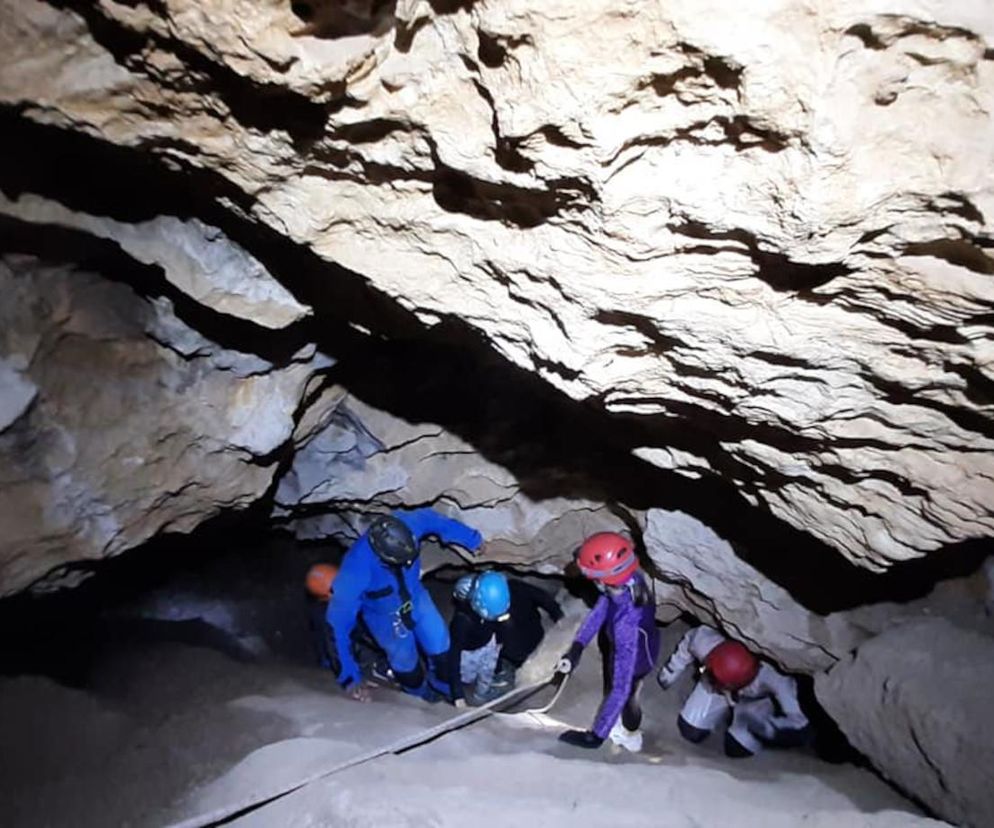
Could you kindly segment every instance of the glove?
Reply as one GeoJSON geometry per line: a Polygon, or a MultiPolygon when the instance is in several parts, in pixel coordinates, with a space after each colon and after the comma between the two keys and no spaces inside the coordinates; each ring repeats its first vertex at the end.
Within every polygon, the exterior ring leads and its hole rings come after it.
{"type": "Polygon", "coordinates": [[[573,746],[589,749],[595,749],[600,747],[603,743],[603,739],[590,731],[578,730],[569,730],[559,735],[559,740],[573,746]]]}
{"type": "Polygon", "coordinates": [[[564,613],[561,608],[557,604],[554,612],[550,613],[553,623],[557,623],[563,619],[564,613]]]}
{"type": "Polygon", "coordinates": [[[577,642],[573,642],[569,650],[562,656],[557,665],[556,672],[569,675],[578,666],[583,650],[583,646],[577,642]]]}
{"type": "Polygon", "coordinates": [[[463,698],[458,698],[453,701],[454,707],[458,709],[462,709],[466,708],[467,704],[466,700],[463,698]]]}
{"type": "Polygon", "coordinates": [[[664,667],[664,669],[660,671],[657,677],[657,681],[660,687],[664,690],[669,690],[675,682],[677,677],[667,672],[664,667]]]}
{"type": "Polygon", "coordinates": [[[338,676],[337,680],[340,687],[347,691],[351,690],[356,685],[362,683],[362,675],[356,671],[354,672],[344,673],[338,676]]]}

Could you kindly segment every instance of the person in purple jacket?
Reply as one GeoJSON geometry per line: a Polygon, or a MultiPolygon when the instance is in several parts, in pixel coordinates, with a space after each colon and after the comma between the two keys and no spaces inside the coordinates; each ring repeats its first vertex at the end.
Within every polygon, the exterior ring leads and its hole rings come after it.
{"type": "Polygon", "coordinates": [[[632,541],[616,532],[602,532],[590,536],[577,552],[576,560],[582,574],[595,582],[602,594],[580,627],[569,650],[560,661],[557,670],[567,674],[577,667],[583,650],[603,627],[609,646],[608,658],[610,691],[600,707],[591,730],[568,730],[558,738],[569,744],[586,748],[598,748],[606,738],[635,753],[642,749],[640,726],[642,717],[638,697],[644,677],[653,671],[659,652],[659,634],[655,622],[655,606],[645,579],[639,568],[632,541]]]}

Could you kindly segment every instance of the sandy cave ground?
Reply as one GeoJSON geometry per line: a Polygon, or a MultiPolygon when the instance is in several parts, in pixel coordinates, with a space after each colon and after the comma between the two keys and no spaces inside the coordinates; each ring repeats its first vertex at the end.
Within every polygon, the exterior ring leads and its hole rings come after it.
{"type": "MultiPolygon", "coordinates": [[[[160,641],[153,643],[132,640],[105,652],[83,688],[69,688],[37,675],[0,680],[0,823],[11,826],[164,825],[267,791],[382,744],[388,744],[455,715],[448,705],[427,706],[383,687],[368,706],[351,702],[334,690],[327,673],[274,660],[240,661],[208,648],[160,641]]],[[[690,686],[688,678],[667,694],[651,683],[644,690],[646,751],[634,757],[608,745],[591,754],[556,742],[555,733],[564,725],[587,726],[601,693],[600,659],[588,653],[555,709],[541,722],[530,716],[501,715],[475,724],[399,756],[389,756],[335,775],[234,820],[234,826],[443,826],[519,824],[535,820],[543,825],[784,826],[808,825],[903,826],[933,824],[871,772],[846,764],[828,764],[808,752],[770,752],[748,761],[725,760],[717,735],[696,747],[678,738],[675,715],[690,686]]],[[[523,681],[542,675],[571,634],[581,608],[575,606],[550,634],[523,681]]],[[[670,652],[683,628],[677,623],[664,631],[664,653],[670,652]]],[[[527,704],[536,707],[550,697],[545,690],[527,704]]]]}

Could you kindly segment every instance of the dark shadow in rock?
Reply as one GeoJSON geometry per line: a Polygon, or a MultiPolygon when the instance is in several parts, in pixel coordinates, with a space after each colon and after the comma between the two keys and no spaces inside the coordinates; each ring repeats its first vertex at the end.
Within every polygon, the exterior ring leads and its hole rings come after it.
{"type": "Polygon", "coordinates": [[[396,22],[395,14],[396,0],[368,0],[350,3],[344,0],[294,0],[291,4],[291,9],[304,25],[289,33],[295,37],[308,36],[323,39],[335,39],[373,33],[382,34],[393,28],[396,22]]]}
{"type": "Polygon", "coordinates": [[[492,34],[482,30],[477,30],[478,42],[477,57],[484,66],[495,69],[500,67],[506,62],[509,52],[523,45],[532,45],[532,39],[528,34],[516,36],[492,34]]]}
{"type": "Polygon", "coordinates": [[[54,592],[22,593],[0,600],[0,675],[44,674],[67,686],[87,687],[100,663],[117,651],[164,643],[206,648],[237,660],[275,659],[307,666],[314,665],[303,585],[308,566],[319,561],[337,562],[343,551],[335,541],[304,544],[270,531],[268,503],[258,502],[246,511],[225,513],[202,524],[192,534],[163,533],[136,550],[101,562],[64,566],[93,574],[76,588],[54,592]]]}
{"type": "Polygon", "coordinates": [[[965,268],[977,273],[987,275],[994,274],[994,258],[986,254],[981,248],[966,240],[940,239],[934,241],[909,244],[903,250],[903,255],[934,257],[945,261],[952,265],[965,268]]]}
{"type": "Polygon", "coordinates": [[[33,255],[47,263],[69,264],[81,270],[100,274],[106,278],[128,285],[142,297],[165,297],[171,301],[176,316],[187,325],[223,348],[243,353],[252,353],[280,367],[290,363],[294,354],[314,339],[310,321],[304,319],[278,330],[268,329],[251,321],[214,310],[198,302],[169,282],[160,266],[142,263],[133,258],[114,241],[97,237],[83,231],[56,225],[47,225],[0,216],[0,253],[19,253],[33,255]]]}

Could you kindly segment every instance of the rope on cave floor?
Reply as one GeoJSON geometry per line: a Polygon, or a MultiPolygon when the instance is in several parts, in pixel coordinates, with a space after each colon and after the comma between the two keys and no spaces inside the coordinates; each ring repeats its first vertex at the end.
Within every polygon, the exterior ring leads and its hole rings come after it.
{"type": "Polygon", "coordinates": [[[384,756],[401,754],[424,745],[441,736],[485,718],[504,706],[523,701],[556,680],[561,674],[562,678],[552,699],[545,706],[518,712],[522,714],[545,714],[557,703],[568,681],[568,674],[555,673],[549,678],[512,690],[485,704],[454,716],[441,723],[389,744],[371,750],[310,774],[275,791],[257,794],[202,814],[169,824],[166,828],[212,828],[248,814],[318,781],[351,768],[373,761],[384,756]]]}

